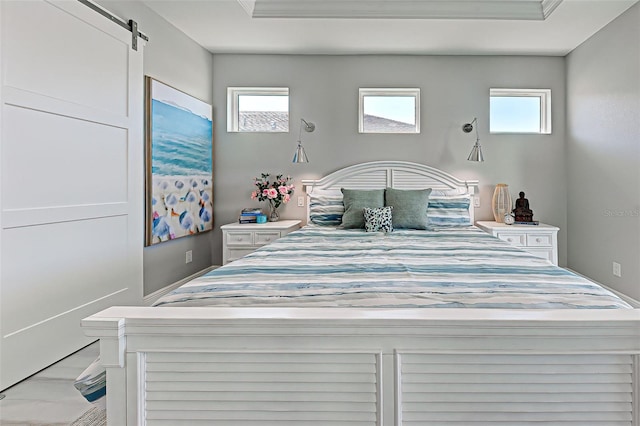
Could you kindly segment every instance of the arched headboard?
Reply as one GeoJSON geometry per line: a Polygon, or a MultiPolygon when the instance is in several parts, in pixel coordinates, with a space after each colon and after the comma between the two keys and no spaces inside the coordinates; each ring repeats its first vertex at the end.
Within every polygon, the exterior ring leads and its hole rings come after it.
{"type": "MultiPolygon", "coordinates": [[[[461,180],[441,170],[425,165],[417,163],[400,161],[377,161],[353,165],[336,171],[318,180],[302,180],[306,192],[310,193],[316,188],[325,190],[345,188],[354,189],[382,189],[388,187],[399,189],[420,189],[429,188],[443,190],[456,190],[474,196],[478,190],[479,182],[475,180],[461,180]]],[[[469,207],[472,224],[474,219],[473,199],[469,207]]],[[[309,211],[307,202],[307,219],[309,211]]]]}

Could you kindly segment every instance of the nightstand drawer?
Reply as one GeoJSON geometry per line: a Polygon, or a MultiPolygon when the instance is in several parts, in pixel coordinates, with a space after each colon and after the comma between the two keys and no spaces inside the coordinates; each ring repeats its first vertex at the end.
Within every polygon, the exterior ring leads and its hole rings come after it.
{"type": "Polygon", "coordinates": [[[532,247],[551,247],[553,243],[552,242],[552,234],[527,234],[527,246],[532,247]]]}
{"type": "Polygon", "coordinates": [[[270,243],[274,241],[280,237],[280,232],[258,232],[258,230],[255,234],[255,239],[254,241],[255,245],[265,245],[270,243]]]}
{"type": "Polygon", "coordinates": [[[227,250],[227,262],[231,262],[241,258],[255,251],[255,248],[231,248],[227,250]]]}
{"type": "Polygon", "coordinates": [[[498,232],[496,236],[500,239],[509,243],[515,246],[527,246],[527,235],[524,233],[505,232],[505,233],[498,232]]]}
{"type": "Polygon", "coordinates": [[[553,252],[553,248],[527,248],[526,251],[537,257],[538,257],[549,260],[549,261],[554,262],[553,252]]]}
{"type": "Polygon", "coordinates": [[[232,231],[227,232],[226,244],[229,246],[242,246],[253,245],[253,232],[232,231]]]}

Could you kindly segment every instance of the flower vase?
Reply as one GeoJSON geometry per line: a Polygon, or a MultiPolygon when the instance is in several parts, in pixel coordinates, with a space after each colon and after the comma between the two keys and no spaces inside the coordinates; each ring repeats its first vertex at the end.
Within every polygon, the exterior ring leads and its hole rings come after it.
{"type": "Polygon", "coordinates": [[[270,201],[269,204],[269,213],[268,220],[271,222],[277,222],[279,219],[279,215],[277,209],[277,208],[274,202],[270,201]]]}
{"type": "Polygon", "coordinates": [[[494,216],[494,220],[499,223],[503,223],[505,214],[512,212],[512,199],[510,195],[509,188],[507,184],[500,183],[496,185],[492,200],[492,211],[494,216]]]}

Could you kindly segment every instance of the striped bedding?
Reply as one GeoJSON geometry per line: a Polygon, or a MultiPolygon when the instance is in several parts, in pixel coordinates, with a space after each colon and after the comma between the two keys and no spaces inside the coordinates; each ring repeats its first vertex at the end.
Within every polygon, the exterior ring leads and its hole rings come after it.
{"type": "Polygon", "coordinates": [[[170,293],[157,302],[156,306],[308,306],[398,308],[498,308],[502,309],[627,308],[631,307],[609,291],[575,274],[529,254],[473,227],[442,227],[430,231],[398,230],[387,234],[313,226],[308,226],[274,242],[247,256],[194,280],[170,293]]]}
{"type": "MultiPolygon", "coordinates": [[[[303,306],[326,307],[411,308],[582,309],[632,308],[612,293],[596,284],[540,258],[535,257],[474,227],[443,227],[428,231],[399,230],[391,233],[367,233],[362,230],[343,230],[322,226],[308,226],[272,243],[243,258],[215,270],[180,287],[159,300],[155,306],[303,306]]],[[[75,387],[90,401],[104,404],[105,386],[105,371],[96,361],[76,380],[75,387]]]]}

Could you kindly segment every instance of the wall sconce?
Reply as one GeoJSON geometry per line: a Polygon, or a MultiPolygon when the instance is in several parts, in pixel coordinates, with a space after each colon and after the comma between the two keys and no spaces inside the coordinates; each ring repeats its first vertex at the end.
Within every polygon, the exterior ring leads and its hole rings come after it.
{"type": "Polygon", "coordinates": [[[293,163],[308,163],[309,161],[303,146],[302,145],[302,132],[303,128],[306,132],[313,132],[316,127],[314,123],[308,122],[302,118],[301,118],[298,141],[296,142],[298,143],[293,159],[293,163]]]}
{"type": "Polygon", "coordinates": [[[477,118],[474,118],[472,122],[464,124],[462,127],[463,132],[469,133],[475,129],[476,133],[476,141],[467,159],[469,161],[483,162],[484,159],[481,148],[480,141],[477,129],[477,118]],[[474,122],[476,126],[474,128],[474,122]]]}

